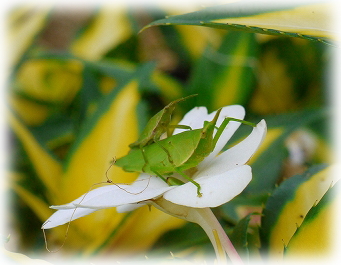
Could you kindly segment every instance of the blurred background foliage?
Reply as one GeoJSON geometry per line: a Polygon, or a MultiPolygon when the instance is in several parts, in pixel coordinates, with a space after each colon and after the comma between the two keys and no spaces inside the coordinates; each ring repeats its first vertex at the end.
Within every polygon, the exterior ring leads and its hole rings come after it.
{"type": "MultiPolygon", "coordinates": [[[[252,258],[260,258],[261,251],[283,255],[283,241],[276,241],[277,233],[285,233],[286,245],[295,232],[297,222],[293,220],[293,215],[300,212],[301,220],[330,187],[326,183],[321,190],[314,179],[329,179],[332,149],[329,126],[330,114],[331,63],[333,58],[333,48],[323,43],[304,39],[194,26],[178,25],[151,27],[138,34],[142,27],[165,16],[197,10],[196,5],[190,10],[178,10],[165,7],[137,7],[119,6],[112,8],[103,6],[78,8],[29,6],[15,6],[7,15],[10,66],[7,99],[8,107],[10,161],[7,193],[9,198],[6,230],[12,237],[5,248],[35,257],[43,255],[49,260],[64,255],[69,258],[116,256],[122,258],[167,255],[171,258],[170,251],[180,258],[199,259],[212,251],[208,238],[196,225],[183,222],[156,210],[145,207],[127,214],[119,214],[113,210],[103,210],[72,222],[63,248],[55,254],[46,252],[41,226],[52,212],[48,205],[66,203],[86,192],[95,184],[106,180],[105,173],[113,156],[119,157],[127,153],[129,144],[134,141],[150,117],[174,99],[195,93],[199,95],[179,104],[174,114],[174,123],[180,120],[183,114],[195,106],[206,106],[210,112],[225,105],[240,104],[246,108],[246,120],[257,122],[264,117],[270,129],[261,150],[249,161],[253,168],[253,180],[244,192],[229,203],[213,210],[240,252],[252,258]],[[305,206],[291,206],[290,215],[284,213],[290,201],[315,189],[313,199],[305,206]],[[279,226],[281,218],[295,227],[288,229],[279,226]],[[312,186],[304,191],[303,183],[312,186]]],[[[53,251],[64,243],[66,229],[64,225],[47,232],[49,246],[53,251]]],[[[133,182],[137,175],[112,168],[108,175],[115,183],[133,182]]],[[[251,129],[242,125],[227,147],[243,138],[251,129]]],[[[296,245],[306,239],[302,231],[295,236],[296,245]]],[[[287,252],[295,253],[294,245],[287,252]]]]}

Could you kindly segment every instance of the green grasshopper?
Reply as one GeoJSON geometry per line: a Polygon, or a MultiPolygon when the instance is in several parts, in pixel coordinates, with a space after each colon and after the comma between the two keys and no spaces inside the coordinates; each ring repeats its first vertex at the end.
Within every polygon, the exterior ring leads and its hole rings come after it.
{"type": "Polygon", "coordinates": [[[178,173],[197,187],[197,194],[201,198],[200,185],[184,173],[187,170],[194,168],[212,152],[218,140],[226,126],[231,121],[237,121],[255,127],[256,125],[246,121],[228,117],[222,123],[213,138],[215,126],[221,110],[219,109],[211,122],[205,120],[203,128],[186,131],[148,145],[141,149],[131,149],[129,153],[125,156],[116,160],[116,165],[123,168],[126,172],[142,172],[156,175],[171,185],[175,184],[179,185],[181,183],[171,183],[175,178],[165,178],[164,175],[169,175],[173,173],[178,173]]]}
{"type": "Polygon", "coordinates": [[[148,122],[137,141],[129,145],[130,148],[142,148],[159,140],[162,135],[166,132],[168,138],[171,134],[169,128],[173,128],[192,129],[188,126],[184,125],[170,125],[172,113],[173,113],[176,104],[187,99],[197,95],[195,94],[175,100],[170,103],[160,111],[151,118],[148,122]]]}

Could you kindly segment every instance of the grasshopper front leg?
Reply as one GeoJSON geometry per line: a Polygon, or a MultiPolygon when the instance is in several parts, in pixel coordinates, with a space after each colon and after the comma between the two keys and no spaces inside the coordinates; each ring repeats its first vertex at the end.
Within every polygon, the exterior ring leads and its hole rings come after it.
{"type": "Polygon", "coordinates": [[[213,140],[214,145],[212,146],[215,146],[218,140],[226,127],[230,121],[234,121],[239,122],[243,124],[248,125],[252,127],[256,127],[256,123],[255,125],[254,123],[239,119],[228,117],[229,118],[225,118],[224,120],[218,128],[213,140]]]}
{"type": "MultiPolygon", "coordinates": [[[[166,179],[157,172],[157,168],[151,168],[154,174],[155,174],[162,179],[167,183],[172,186],[175,185],[181,185],[185,183],[173,177],[170,177],[166,178],[166,179]]],[[[202,197],[202,193],[200,192],[201,188],[200,184],[195,181],[188,176],[177,168],[175,166],[174,168],[174,172],[178,173],[180,175],[193,184],[197,187],[197,195],[198,197],[202,197]]]]}
{"type": "Polygon", "coordinates": [[[170,129],[172,128],[177,129],[175,128],[182,129],[192,130],[193,129],[189,126],[185,125],[168,125],[167,132],[167,137],[170,137],[172,135],[170,129]]]}
{"type": "Polygon", "coordinates": [[[202,197],[202,193],[200,192],[201,188],[200,184],[195,181],[184,173],[179,170],[180,169],[175,168],[175,171],[183,177],[189,181],[197,187],[197,195],[198,197],[202,197]]]}

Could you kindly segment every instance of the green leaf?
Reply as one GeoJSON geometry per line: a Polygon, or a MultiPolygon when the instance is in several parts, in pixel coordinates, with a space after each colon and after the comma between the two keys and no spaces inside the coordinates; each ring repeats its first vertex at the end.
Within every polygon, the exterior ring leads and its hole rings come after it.
{"type": "MultiPolygon", "coordinates": [[[[263,143],[249,162],[252,168],[253,178],[244,191],[238,196],[226,204],[221,206],[223,217],[227,220],[235,223],[242,217],[250,211],[256,212],[261,212],[262,208],[270,194],[275,188],[277,183],[281,180],[283,165],[288,155],[287,148],[285,142],[290,135],[297,130],[315,121],[326,120],[326,114],[325,110],[309,110],[297,112],[264,117],[268,126],[268,132],[263,143]]],[[[236,142],[249,134],[250,130],[247,126],[241,126],[231,140],[227,147],[233,146],[236,142]]]]}
{"type": "MultiPolygon", "coordinates": [[[[188,67],[190,63],[190,59],[191,47],[186,45],[185,41],[178,28],[177,28],[173,26],[169,26],[171,27],[166,27],[160,28],[160,30],[164,39],[160,41],[160,42],[162,46],[162,42],[165,42],[165,46],[163,48],[166,52],[169,48],[170,49],[177,54],[179,58],[182,58],[179,60],[180,68],[184,68],[188,67]]],[[[152,20],[159,19],[165,16],[166,16],[166,14],[164,10],[156,9],[155,11],[151,10],[149,12],[150,15],[152,20]]],[[[140,37],[142,37],[143,39],[142,33],[140,37]]]]}
{"type": "Polygon", "coordinates": [[[69,101],[75,93],[79,90],[80,86],[79,74],[82,72],[82,65],[75,61],[47,60],[44,58],[36,58],[29,58],[20,68],[12,85],[12,91],[18,93],[23,94],[38,100],[53,103],[64,103],[64,101],[69,101]]]}
{"type": "Polygon", "coordinates": [[[309,210],[316,202],[320,200],[327,190],[337,181],[338,177],[331,173],[333,167],[328,167],[325,165],[317,165],[312,167],[303,174],[292,177],[283,182],[273,193],[269,198],[263,211],[263,214],[261,222],[260,236],[263,251],[269,254],[270,257],[280,257],[283,255],[284,247],[289,241],[295,232],[297,227],[301,224],[309,210]]]}
{"type": "Polygon", "coordinates": [[[293,38],[271,38],[261,43],[261,51],[258,62],[257,87],[250,101],[250,109],[259,114],[272,114],[321,106],[325,103],[325,98],[328,97],[327,79],[323,78],[323,73],[329,73],[328,66],[331,64],[327,55],[330,51],[330,47],[316,42],[304,41],[293,38]]]}
{"type": "Polygon", "coordinates": [[[158,71],[154,71],[151,78],[154,85],[161,93],[162,97],[166,100],[165,105],[172,101],[184,96],[183,93],[183,89],[184,89],[181,83],[176,79],[170,76],[158,71]]]}
{"type": "Polygon", "coordinates": [[[125,41],[133,33],[128,19],[126,10],[119,5],[114,8],[103,7],[98,10],[93,18],[90,22],[82,31],[73,42],[71,45],[72,52],[78,56],[91,60],[97,60],[102,58],[104,54],[114,47],[125,41]]]}
{"type": "Polygon", "coordinates": [[[237,223],[238,221],[241,217],[246,215],[251,212],[258,212],[260,213],[262,209],[261,207],[266,201],[269,196],[266,194],[255,194],[257,195],[249,194],[244,194],[242,195],[236,196],[236,197],[227,203],[221,206],[220,207],[222,217],[228,222],[237,223]]]}
{"type": "Polygon", "coordinates": [[[14,113],[8,112],[7,115],[11,128],[17,137],[20,141],[32,164],[38,176],[47,189],[50,191],[50,196],[55,199],[58,198],[58,190],[55,184],[58,180],[61,174],[61,169],[62,169],[60,161],[42,144],[22,122],[14,113]]]}
{"type": "Polygon", "coordinates": [[[238,32],[228,32],[225,36],[217,50],[210,45],[207,46],[198,62],[195,66],[189,80],[188,87],[188,94],[198,94],[198,96],[191,101],[196,101],[196,105],[205,105],[211,111],[227,105],[238,104],[246,104],[252,90],[254,78],[254,69],[258,45],[253,34],[238,32]]]}
{"type": "Polygon", "coordinates": [[[300,257],[315,256],[322,257],[331,253],[333,245],[333,235],[337,228],[335,220],[335,214],[337,211],[337,195],[339,185],[335,185],[325,193],[321,200],[309,210],[302,223],[298,228],[286,247],[285,253],[285,257],[295,257],[302,256],[300,257]]]}
{"type": "Polygon", "coordinates": [[[76,56],[68,52],[63,52],[39,51],[38,53],[32,54],[30,58],[33,59],[57,60],[62,61],[77,61],[88,67],[88,69],[102,74],[113,78],[117,81],[118,85],[120,85],[128,80],[135,69],[135,64],[134,64],[120,60],[112,60],[90,61],[76,56]]]}
{"type": "MultiPolygon", "coordinates": [[[[60,199],[59,203],[70,201],[92,188],[97,187],[93,184],[106,181],[106,173],[113,157],[119,157],[125,155],[129,149],[128,145],[137,139],[137,120],[136,109],[140,99],[139,86],[141,83],[141,79],[148,77],[151,70],[150,65],[144,65],[130,76],[130,80],[126,83],[117,87],[107,94],[101,97],[96,106],[94,112],[85,119],[77,134],[77,137],[70,148],[64,166],[63,178],[58,184],[60,199]]],[[[90,234],[95,229],[100,237],[87,244],[88,251],[95,249],[106,241],[111,232],[125,215],[119,214],[112,215],[112,212],[108,211],[106,213],[98,212],[75,222],[78,230],[90,234]],[[98,228],[98,223],[106,223],[105,227],[98,228]]],[[[108,177],[116,183],[128,183],[134,180],[138,174],[127,173],[117,167],[112,167],[108,173],[108,177]]]]}
{"type": "Polygon", "coordinates": [[[45,122],[39,126],[34,127],[30,130],[36,139],[37,139],[51,150],[61,147],[63,145],[68,144],[73,140],[74,136],[74,126],[75,128],[74,122],[70,117],[66,117],[66,115],[60,115],[55,115],[51,117],[45,122]]]}
{"type": "MultiPolygon", "coordinates": [[[[74,153],[78,151],[79,146],[83,145],[86,138],[90,136],[90,138],[94,130],[99,130],[97,127],[101,125],[100,123],[103,118],[107,119],[108,112],[112,111],[114,107],[117,96],[118,98],[124,90],[131,90],[132,96],[133,97],[133,95],[138,97],[135,108],[136,107],[140,97],[137,93],[142,79],[146,78],[150,73],[151,69],[149,64],[145,64],[134,73],[130,75],[130,80],[124,84],[118,87],[113,90],[107,95],[103,96],[99,102],[95,112],[90,115],[84,123],[72,148],[69,154],[70,159],[73,159],[74,153]]],[[[103,125],[111,127],[106,129],[112,130],[115,126],[109,122],[105,123],[102,121],[103,125]]],[[[116,109],[123,111],[123,107],[120,103],[116,108],[121,107],[121,109],[116,109]]],[[[102,134],[111,134],[107,131],[106,133],[102,128],[102,134]]],[[[119,131],[119,124],[117,124],[116,131],[119,131]]],[[[95,139],[92,144],[97,144],[95,139]]],[[[129,117],[133,119],[132,120],[136,118],[136,114],[135,117],[129,117]]],[[[97,142],[100,140],[98,138],[97,142]]],[[[131,99],[133,102],[133,98],[131,99]]],[[[136,126],[132,126],[133,128],[136,126]]]]}
{"type": "Polygon", "coordinates": [[[24,95],[17,94],[15,93],[11,93],[8,97],[9,104],[10,104],[13,109],[17,114],[24,122],[26,124],[31,126],[32,125],[36,125],[40,124],[44,121],[45,121],[49,114],[49,110],[50,106],[44,102],[36,102],[36,101],[29,98],[24,95]]]}
{"type": "MultiPolygon", "coordinates": [[[[279,179],[281,170],[283,165],[283,159],[287,156],[285,144],[285,141],[290,134],[299,129],[315,121],[328,118],[327,110],[321,109],[315,110],[307,110],[279,115],[264,117],[267,122],[269,130],[274,129],[280,129],[279,134],[271,144],[263,149],[261,146],[260,152],[252,159],[251,163],[253,170],[253,179],[245,190],[246,193],[265,193],[271,191],[275,186],[279,179]]],[[[267,141],[266,137],[264,141],[267,141]]]]}
{"type": "Polygon", "coordinates": [[[53,211],[49,208],[47,203],[37,196],[37,194],[33,193],[28,189],[23,187],[19,184],[12,182],[11,184],[12,188],[16,193],[37,216],[41,221],[42,222],[43,222],[51,215],[53,211]]]}
{"type": "MultiPolygon", "coordinates": [[[[110,77],[116,81],[116,86],[121,86],[130,80],[132,75],[136,70],[138,66],[134,63],[123,60],[104,59],[100,61],[88,61],[67,52],[39,52],[31,56],[31,59],[44,59],[49,60],[72,61],[80,61],[84,66],[83,77],[89,72],[95,73],[110,77]]],[[[151,78],[143,78],[140,80],[141,84],[139,88],[140,92],[159,93],[166,99],[166,103],[183,96],[182,91],[183,88],[180,82],[170,76],[155,70],[152,74],[151,78]]],[[[151,62],[146,64],[146,67],[155,68],[155,63],[151,62]]],[[[83,85],[87,87],[87,84],[83,85]]]]}
{"type": "Polygon", "coordinates": [[[10,51],[10,64],[13,65],[16,63],[20,63],[25,60],[26,55],[25,53],[29,50],[33,43],[36,37],[39,35],[46,25],[49,13],[51,10],[49,6],[39,7],[41,8],[35,8],[29,5],[25,6],[24,5],[19,7],[13,8],[9,14],[8,21],[9,30],[8,31],[9,35],[10,51]]]}
{"type": "Polygon", "coordinates": [[[249,252],[248,251],[248,235],[249,223],[253,214],[254,213],[251,213],[246,216],[238,222],[236,226],[234,228],[232,233],[229,237],[233,244],[239,254],[243,256],[248,257],[249,252]]]}
{"type": "MultiPolygon", "coordinates": [[[[205,245],[210,245],[210,243],[208,238],[204,231],[201,227],[196,224],[192,223],[186,223],[183,227],[169,231],[160,237],[155,243],[150,252],[149,257],[150,254],[155,255],[169,254],[170,251],[176,255],[179,252],[189,249],[193,248],[193,246],[197,246],[197,247],[205,245]]],[[[213,248],[210,246],[212,252],[213,248]]]]}
{"type": "Polygon", "coordinates": [[[210,7],[199,11],[181,15],[173,16],[155,21],[143,28],[145,29],[152,26],[167,25],[194,25],[233,30],[241,30],[247,32],[296,37],[324,42],[324,38],[332,38],[331,23],[329,20],[331,7],[327,4],[323,3],[311,4],[295,4],[283,2],[278,2],[270,4],[257,1],[239,2],[210,7]]]}

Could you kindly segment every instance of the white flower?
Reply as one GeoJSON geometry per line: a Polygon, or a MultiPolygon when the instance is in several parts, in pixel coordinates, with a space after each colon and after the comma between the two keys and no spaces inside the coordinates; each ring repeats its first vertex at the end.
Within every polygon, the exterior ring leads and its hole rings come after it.
{"type": "MultiPolygon", "coordinates": [[[[141,174],[137,180],[130,185],[108,185],[92,190],[70,203],[58,206],[50,206],[54,209],[59,209],[44,223],[42,228],[47,229],[61,225],[101,209],[116,207],[118,212],[123,212],[132,210],[146,204],[158,205],[162,210],[162,205],[167,205],[163,202],[168,201],[172,206],[172,210],[168,209],[163,209],[171,215],[175,205],[179,205],[179,209],[216,207],[227,202],[243,191],[252,178],[251,167],[246,164],[262,142],[266,132],[266,124],[263,119],[253,130],[250,135],[238,144],[218,155],[228,141],[240,125],[240,122],[230,121],[219,139],[213,152],[199,164],[190,177],[198,183],[201,187],[202,197],[197,197],[197,188],[191,181],[179,186],[170,186],[158,177],[145,174],[141,174]]],[[[207,114],[206,107],[197,107],[188,112],[179,124],[188,125],[193,129],[203,128],[203,121],[211,121],[216,113],[207,114]]],[[[245,114],[244,107],[237,105],[231,105],[223,108],[216,125],[219,127],[225,117],[231,117],[239,119],[243,119],[245,114]]],[[[183,129],[176,129],[174,133],[180,133],[183,129]]],[[[173,213],[176,216],[181,217],[178,213],[173,213]]],[[[176,174],[172,176],[180,178],[176,174]]]]}

